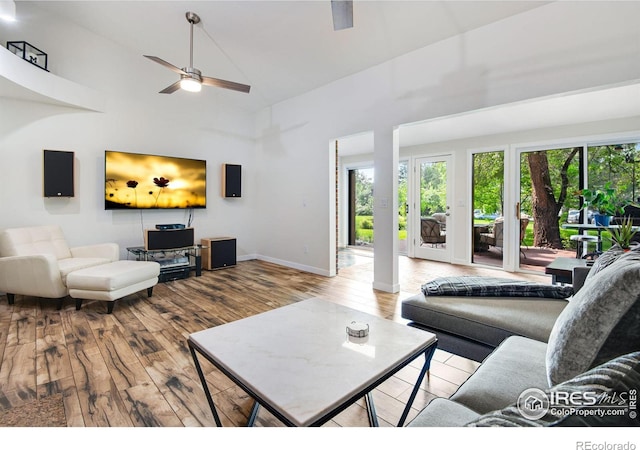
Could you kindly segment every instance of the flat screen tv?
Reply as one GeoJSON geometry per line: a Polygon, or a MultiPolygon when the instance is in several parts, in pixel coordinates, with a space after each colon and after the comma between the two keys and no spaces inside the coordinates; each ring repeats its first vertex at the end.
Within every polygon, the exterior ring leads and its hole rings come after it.
{"type": "Polygon", "coordinates": [[[206,208],[206,161],[202,160],[185,158],[142,154],[105,150],[105,209],[173,209],[206,208]]]}

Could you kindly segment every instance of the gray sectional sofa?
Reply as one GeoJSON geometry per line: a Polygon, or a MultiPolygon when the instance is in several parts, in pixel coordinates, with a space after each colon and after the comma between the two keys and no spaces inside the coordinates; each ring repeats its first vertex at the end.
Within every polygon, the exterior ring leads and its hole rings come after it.
{"type": "MultiPolygon", "coordinates": [[[[522,395],[534,388],[548,396],[554,391],[582,392],[592,390],[609,395],[640,388],[640,251],[624,252],[614,248],[600,257],[586,276],[582,288],[566,300],[552,300],[540,298],[494,298],[478,297],[477,301],[455,297],[447,299],[459,308],[460,326],[449,335],[469,341],[471,336],[487,347],[497,345],[472,376],[449,399],[439,398],[434,400],[407,426],[562,425],[614,425],[639,426],[640,420],[633,415],[587,418],[578,412],[563,414],[549,410],[543,416],[533,419],[523,416],[521,408],[522,395]],[[483,311],[495,311],[503,300],[511,311],[510,316],[479,318],[480,308],[477,303],[483,300],[490,302],[483,311]],[[513,306],[519,301],[526,301],[526,308],[532,315],[526,319],[524,312],[518,316],[513,306]],[[540,313],[542,325],[535,323],[535,312],[540,313]],[[484,329],[491,337],[486,339],[481,335],[484,329]],[[500,336],[511,333],[499,343],[500,336]],[[464,311],[467,306],[473,311],[464,311]]],[[[418,301],[432,302],[426,298],[409,298],[407,308],[403,307],[403,314],[411,310],[414,319],[428,316],[429,311],[441,318],[429,320],[428,326],[453,324],[453,318],[445,318],[445,299],[439,299],[426,310],[418,301]]],[[[459,314],[452,308],[448,308],[446,314],[459,314]]],[[[440,344],[443,333],[435,330],[440,344]]]]}
{"type": "Polygon", "coordinates": [[[589,273],[589,268],[579,267],[574,270],[572,287],[556,286],[561,298],[515,296],[511,297],[465,296],[447,296],[433,295],[427,296],[421,292],[403,301],[401,305],[402,317],[409,320],[409,325],[430,331],[438,335],[440,349],[480,362],[485,358],[507,337],[515,335],[546,342],[557,318],[568,303],[567,297],[580,289],[589,273]]]}

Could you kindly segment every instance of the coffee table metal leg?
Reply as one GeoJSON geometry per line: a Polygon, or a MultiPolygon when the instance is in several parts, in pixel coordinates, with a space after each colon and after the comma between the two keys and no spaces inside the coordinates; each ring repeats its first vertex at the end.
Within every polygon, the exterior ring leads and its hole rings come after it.
{"type": "Polygon", "coordinates": [[[434,353],[437,347],[437,343],[435,343],[425,351],[425,362],[422,368],[415,385],[405,407],[405,408],[397,426],[400,427],[404,426],[404,422],[405,422],[414,400],[420,387],[425,375],[430,369],[430,363],[434,353]]]}
{"type": "Polygon", "coordinates": [[[254,401],[254,404],[252,408],[249,419],[247,423],[247,427],[253,427],[255,421],[257,417],[260,404],[256,401],[254,401]]]}
{"type": "Polygon", "coordinates": [[[216,409],[209,389],[205,378],[198,360],[195,349],[194,349],[189,342],[189,348],[198,374],[209,405],[213,415],[217,427],[222,427],[222,425],[216,409]]]}
{"type": "Polygon", "coordinates": [[[367,409],[370,427],[377,427],[379,426],[375,409],[372,393],[370,390],[365,396],[365,401],[367,409]]]}

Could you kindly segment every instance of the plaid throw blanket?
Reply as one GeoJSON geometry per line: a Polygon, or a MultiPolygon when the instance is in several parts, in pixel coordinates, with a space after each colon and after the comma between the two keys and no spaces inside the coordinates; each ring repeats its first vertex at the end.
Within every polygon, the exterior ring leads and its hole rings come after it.
{"type": "Polygon", "coordinates": [[[421,290],[425,296],[480,296],[503,297],[537,297],[562,299],[573,295],[573,288],[569,286],[551,285],[533,282],[491,277],[461,276],[463,277],[443,277],[435,279],[422,285],[421,290]]]}

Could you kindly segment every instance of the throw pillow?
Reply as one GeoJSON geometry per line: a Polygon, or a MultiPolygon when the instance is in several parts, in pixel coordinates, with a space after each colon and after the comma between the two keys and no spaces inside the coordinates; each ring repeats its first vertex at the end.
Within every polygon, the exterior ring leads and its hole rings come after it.
{"type": "Polygon", "coordinates": [[[637,259],[638,255],[623,256],[616,261],[586,281],[583,288],[579,290],[558,317],[551,332],[548,342],[546,360],[548,381],[551,386],[567,380],[613,357],[640,349],[640,263],[637,259]]]}
{"type": "Polygon", "coordinates": [[[476,296],[499,297],[535,297],[563,299],[573,296],[573,287],[539,283],[530,281],[493,277],[463,276],[450,276],[437,278],[422,285],[421,290],[425,296],[476,296]]]}
{"type": "Polygon", "coordinates": [[[585,281],[593,277],[599,272],[610,265],[614,262],[624,253],[621,247],[616,244],[600,255],[595,259],[591,268],[585,280],[585,281]]]}
{"type": "Polygon", "coordinates": [[[638,416],[637,405],[631,404],[640,389],[640,352],[634,352],[616,358],[574,378],[545,391],[532,392],[532,399],[541,401],[540,410],[527,409],[526,394],[521,395],[521,400],[503,409],[485,414],[465,425],[469,427],[495,427],[518,426],[536,427],[563,426],[640,426],[640,420],[638,416]]]}

